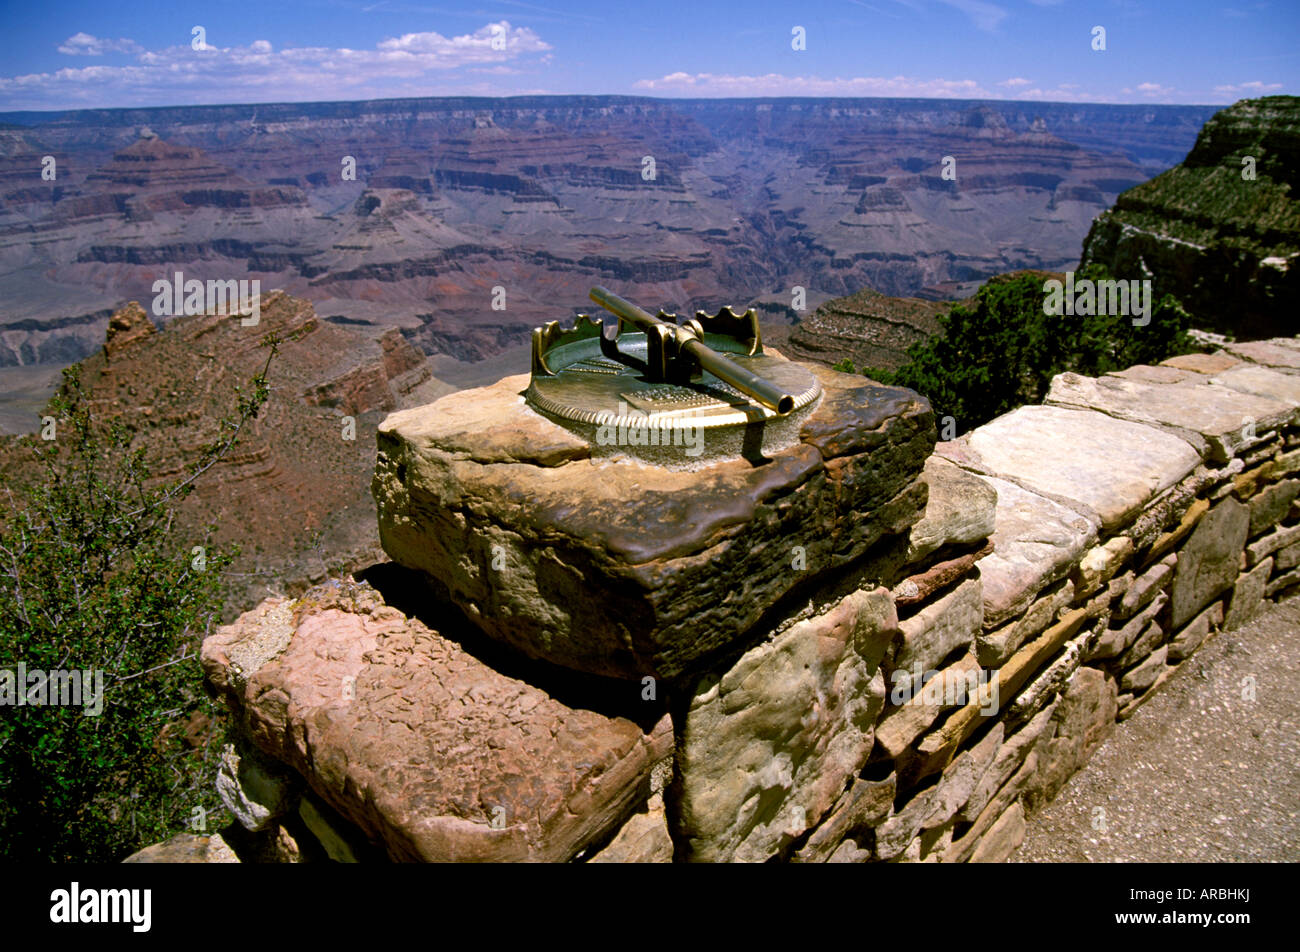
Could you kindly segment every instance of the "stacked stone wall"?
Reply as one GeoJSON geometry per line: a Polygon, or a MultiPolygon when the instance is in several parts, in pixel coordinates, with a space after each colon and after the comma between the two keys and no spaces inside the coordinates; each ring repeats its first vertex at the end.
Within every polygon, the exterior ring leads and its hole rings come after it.
{"type": "Polygon", "coordinates": [[[1057,376],[1044,405],[1021,407],[953,441],[934,445],[934,420],[914,395],[822,371],[828,397],[797,446],[765,468],[726,464],[704,482],[589,460],[572,436],[523,415],[494,430],[485,414],[520,413],[515,381],[392,416],[381,431],[376,487],[386,548],[397,561],[362,581],[327,582],[298,599],[270,599],[204,643],[205,670],[236,716],[239,737],[223,764],[221,794],[263,859],[613,861],[1002,861],[1022,840],[1027,818],[1051,799],[1109,735],[1217,631],[1238,626],[1300,583],[1300,339],[1241,344],[1095,378],[1057,376]],[[635,498],[659,521],[648,535],[619,503],[635,498]]]}

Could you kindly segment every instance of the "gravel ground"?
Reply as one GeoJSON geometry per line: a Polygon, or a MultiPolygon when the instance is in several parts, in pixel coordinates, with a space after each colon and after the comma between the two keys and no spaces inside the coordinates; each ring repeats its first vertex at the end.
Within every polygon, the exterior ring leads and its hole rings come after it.
{"type": "Polygon", "coordinates": [[[1011,862],[1195,862],[1300,861],[1300,613],[1300,596],[1269,608],[1246,627],[1214,636],[1105,742],[1090,761],[1043,811],[1030,819],[1026,838],[1011,862]],[[1248,698],[1250,679],[1254,678],[1254,701],[1248,698]]]}

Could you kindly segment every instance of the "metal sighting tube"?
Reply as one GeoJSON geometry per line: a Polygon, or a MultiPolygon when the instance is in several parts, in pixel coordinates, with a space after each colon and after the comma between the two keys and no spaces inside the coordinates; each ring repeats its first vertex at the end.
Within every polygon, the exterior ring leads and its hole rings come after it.
{"type": "MultiPolygon", "coordinates": [[[[779,414],[788,414],[794,407],[794,397],[769,381],[742,367],[692,337],[679,342],[681,349],[686,351],[706,370],[779,414]]],[[[591,289],[589,296],[592,301],[647,333],[653,325],[667,324],[639,307],[600,286],[591,289]]]]}

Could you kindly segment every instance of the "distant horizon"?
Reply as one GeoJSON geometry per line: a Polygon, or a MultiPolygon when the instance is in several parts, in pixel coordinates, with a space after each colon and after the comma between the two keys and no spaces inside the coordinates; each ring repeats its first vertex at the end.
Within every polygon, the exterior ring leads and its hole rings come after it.
{"type": "Polygon", "coordinates": [[[918,99],[1123,105],[1228,105],[1243,98],[1300,92],[1300,5],[1284,0],[1107,0],[1086,4],[1073,0],[804,0],[799,5],[750,0],[741,8],[699,0],[672,0],[611,8],[600,0],[476,0],[475,6],[421,6],[406,0],[299,0],[281,5],[245,0],[216,5],[184,0],[161,7],[108,8],[85,0],[66,0],[47,6],[12,5],[5,13],[0,113],[471,97],[498,99],[526,96],[641,96],[658,99],[918,99]]]}
{"type": "Polygon", "coordinates": [[[244,101],[158,105],[78,107],[36,110],[0,110],[0,116],[49,116],[82,112],[153,111],[202,108],[279,107],[414,102],[437,100],[480,100],[486,102],[510,100],[575,99],[618,99],[671,104],[697,102],[773,102],[788,101],[811,102],[918,102],[992,104],[1074,107],[1085,106],[1149,108],[1225,109],[1240,101],[1273,97],[1297,98],[1295,94],[1279,93],[1242,97],[1229,103],[1100,102],[1088,102],[948,96],[744,96],[655,96],[619,93],[529,93],[494,96],[474,95],[440,95],[345,99],[244,101]]]}

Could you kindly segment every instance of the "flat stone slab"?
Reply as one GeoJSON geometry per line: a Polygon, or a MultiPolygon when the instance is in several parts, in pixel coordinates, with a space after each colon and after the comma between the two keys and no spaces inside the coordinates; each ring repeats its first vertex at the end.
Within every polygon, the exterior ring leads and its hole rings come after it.
{"type": "Polygon", "coordinates": [[[1276,339],[1272,340],[1241,342],[1228,342],[1223,345],[1223,349],[1232,355],[1258,364],[1300,372],[1300,349],[1294,340],[1276,339]]]}
{"type": "MultiPolygon", "coordinates": [[[[1232,389],[1273,399],[1290,405],[1294,408],[1300,408],[1300,375],[1286,373],[1260,366],[1242,365],[1213,375],[1210,382],[1232,389]]],[[[1290,422],[1295,422],[1300,416],[1297,412],[1293,411],[1290,422]]],[[[1262,432],[1263,428],[1257,425],[1256,429],[1262,432]]]]}
{"type": "Polygon", "coordinates": [[[1212,354],[1196,353],[1176,356],[1162,361],[1161,365],[1208,375],[1216,374],[1235,366],[1241,366],[1243,361],[1222,351],[1218,351],[1212,354]]]}
{"type": "Polygon", "coordinates": [[[1183,479],[1202,461],[1199,454],[1184,439],[1152,426],[1118,419],[1097,411],[1053,406],[1023,406],[984,425],[956,440],[938,445],[936,452],[966,468],[1016,483],[1096,518],[1109,533],[1133,519],[1154,496],[1183,479]]]}
{"type": "Polygon", "coordinates": [[[259,751],[295,769],[322,799],[384,847],[392,859],[412,861],[566,861],[613,832],[649,795],[651,766],[672,748],[666,717],[656,735],[647,735],[632,721],[562,704],[537,687],[496,672],[448,640],[385,603],[371,587],[346,580],[317,586],[296,600],[271,598],[206,639],[201,652],[205,673],[259,751]]]}
{"type": "Polygon", "coordinates": [[[773,604],[796,584],[854,561],[884,536],[904,533],[921,517],[927,489],[918,477],[934,445],[934,421],[928,402],[910,390],[877,386],[859,377],[813,367],[825,390],[820,405],[802,424],[799,443],[758,466],[740,458],[691,471],[671,470],[623,458],[590,458],[590,446],[527,407],[522,396],[527,377],[507,378],[490,387],[452,394],[433,404],[390,415],[379,427],[374,490],[382,544],[392,560],[430,575],[481,630],[531,656],[583,671],[612,677],[678,677],[694,663],[745,636],[773,604]]]}
{"type": "Polygon", "coordinates": [[[1293,419],[1297,405],[1214,384],[1216,379],[1167,367],[1139,367],[1093,379],[1068,372],[1054,377],[1045,404],[1094,409],[1118,418],[1170,428],[1199,448],[1208,448],[1210,457],[1223,463],[1254,439],[1253,433],[1275,429],[1293,419]],[[1253,422],[1253,431],[1246,427],[1253,422]]]}
{"type": "Polygon", "coordinates": [[[979,562],[983,589],[984,628],[990,629],[1025,611],[1038,593],[1051,584],[1067,576],[1084,551],[1093,545],[1098,536],[1099,521],[1007,481],[991,477],[983,477],[998,493],[998,504],[993,553],[979,562]]]}

